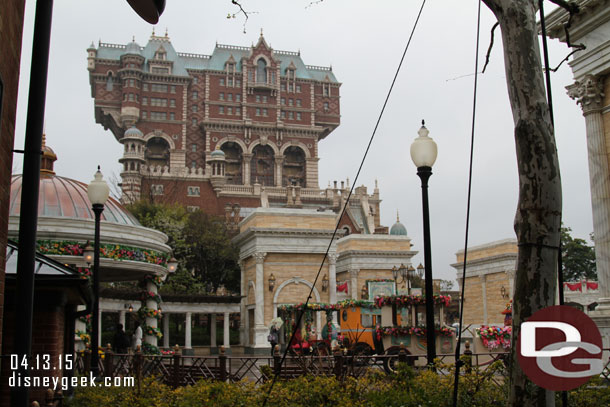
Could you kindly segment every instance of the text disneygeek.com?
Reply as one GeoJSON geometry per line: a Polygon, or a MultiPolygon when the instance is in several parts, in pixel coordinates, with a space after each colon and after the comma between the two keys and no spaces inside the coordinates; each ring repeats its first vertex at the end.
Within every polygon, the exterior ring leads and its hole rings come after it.
{"type": "Polygon", "coordinates": [[[105,377],[96,379],[91,372],[89,376],[71,377],[39,376],[29,377],[31,376],[23,376],[17,372],[13,372],[9,380],[9,387],[44,388],[52,388],[56,390],[59,388],[64,391],[68,390],[71,387],[113,387],[115,386],[130,387],[135,387],[135,377],[105,377]]]}

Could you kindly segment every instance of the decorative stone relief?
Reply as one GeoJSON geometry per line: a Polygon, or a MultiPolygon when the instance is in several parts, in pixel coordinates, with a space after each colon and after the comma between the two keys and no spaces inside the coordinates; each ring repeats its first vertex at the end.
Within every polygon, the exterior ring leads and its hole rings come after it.
{"type": "Polygon", "coordinates": [[[338,255],[335,253],[331,253],[330,255],[329,253],[327,257],[330,265],[335,265],[337,261],[338,255]]]}
{"type": "Polygon", "coordinates": [[[263,264],[265,258],[267,254],[266,252],[258,252],[253,255],[254,259],[255,257],[256,264],[263,264]]]}
{"type": "Polygon", "coordinates": [[[592,75],[588,75],[581,81],[577,81],[572,85],[566,87],[568,95],[579,104],[580,104],[584,114],[586,114],[601,109],[604,96],[603,87],[603,78],[597,77],[592,75]]]}

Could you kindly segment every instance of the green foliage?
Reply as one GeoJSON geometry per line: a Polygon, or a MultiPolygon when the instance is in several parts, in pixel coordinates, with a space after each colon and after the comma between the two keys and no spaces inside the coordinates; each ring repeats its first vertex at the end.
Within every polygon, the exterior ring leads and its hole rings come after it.
{"type": "Polygon", "coordinates": [[[240,274],[238,264],[238,250],[231,242],[224,223],[223,219],[198,211],[190,213],[178,205],[156,204],[144,201],[139,201],[128,208],[143,226],[159,230],[168,236],[168,245],[173,248],[174,256],[178,261],[178,269],[174,274],[169,276],[160,291],[161,293],[202,294],[215,291],[221,284],[229,291],[238,292],[240,274]]]}
{"type": "Polygon", "coordinates": [[[595,259],[595,251],[593,246],[589,246],[584,239],[574,238],[570,234],[572,230],[568,227],[562,226],[561,231],[563,274],[564,281],[576,281],[582,279],[597,280],[597,273],[595,259]]]}
{"type": "MultiPolygon", "coordinates": [[[[438,372],[426,370],[416,374],[407,366],[398,365],[398,374],[390,376],[374,372],[360,379],[348,378],[340,381],[332,377],[317,377],[305,376],[290,380],[277,380],[267,404],[271,407],[313,407],[317,406],[348,407],[384,407],[388,406],[403,407],[440,407],[451,406],[453,382],[453,372],[451,366],[437,365],[438,372]]],[[[195,385],[173,389],[148,378],[135,387],[117,387],[77,388],[73,399],[68,402],[67,407],[130,407],[134,406],[159,407],[198,407],[208,406],[245,407],[261,405],[270,388],[271,380],[261,385],[245,381],[233,384],[214,381],[201,381],[195,385]]],[[[460,377],[459,407],[482,407],[507,405],[507,385],[503,384],[502,365],[498,364],[484,371],[475,370],[460,377]]],[[[570,407],[589,407],[610,404],[610,388],[601,385],[600,380],[594,379],[589,384],[569,392],[570,407]]],[[[270,368],[265,366],[266,374],[271,374],[270,368]]]]}

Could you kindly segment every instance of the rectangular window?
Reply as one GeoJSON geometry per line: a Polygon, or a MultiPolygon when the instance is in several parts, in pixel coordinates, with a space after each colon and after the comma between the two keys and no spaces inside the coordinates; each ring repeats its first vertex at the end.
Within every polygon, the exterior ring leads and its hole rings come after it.
{"type": "Polygon", "coordinates": [[[175,99],[170,99],[170,107],[174,107],[176,106],[175,99]]]}
{"type": "Polygon", "coordinates": [[[238,79],[236,81],[236,87],[241,87],[241,81],[242,80],[238,79]]]}
{"type": "Polygon", "coordinates": [[[260,95],[256,95],[255,99],[257,103],[260,103],[261,100],[260,95]]]}
{"type": "Polygon", "coordinates": [[[193,77],[193,82],[191,83],[196,84],[198,83],[198,77],[193,77]]]}
{"type": "Polygon", "coordinates": [[[221,86],[225,86],[225,80],[224,78],[220,78],[219,81],[219,85],[221,86]]]}
{"type": "Polygon", "coordinates": [[[227,93],[227,99],[228,101],[232,101],[233,99],[233,94],[229,93],[228,95],[227,93]]]}
{"type": "Polygon", "coordinates": [[[143,89],[144,91],[148,91],[149,89],[148,84],[146,83],[143,84],[143,89]]]}
{"type": "Polygon", "coordinates": [[[164,84],[151,84],[151,90],[152,92],[167,93],[168,89],[168,86],[164,84]]]}
{"type": "Polygon", "coordinates": [[[281,85],[281,91],[286,91],[286,85],[287,84],[283,83],[281,85]]]}
{"type": "Polygon", "coordinates": [[[256,108],[256,116],[260,116],[261,113],[260,108],[256,108]]]}
{"type": "Polygon", "coordinates": [[[241,109],[240,107],[236,107],[235,112],[236,115],[241,115],[241,109]]]}
{"type": "Polygon", "coordinates": [[[198,119],[194,118],[192,120],[192,126],[195,127],[196,127],[198,123],[197,124],[197,120],[198,119]]]}
{"type": "Polygon", "coordinates": [[[286,103],[286,98],[282,97],[281,100],[281,105],[285,105],[286,103]]]}
{"type": "Polygon", "coordinates": [[[297,93],[301,93],[301,85],[296,85],[296,91],[297,93]]]}
{"type": "Polygon", "coordinates": [[[297,107],[301,107],[302,105],[301,99],[296,99],[296,105],[297,107]]]}
{"type": "Polygon", "coordinates": [[[254,72],[253,70],[249,70],[248,73],[248,78],[249,82],[254,82],[254,72]]]}
{"type": "Polygon", "coordinates": [[[200,196],[200,187],[190,186],[187,189],[187,195],[190,196],[200,196]]]}
{"type": "Polygon", "coordinates": [[[292,111],[290,111],[289,114],[289,119],[292,119],[290,120],[294,119],[294,115],[292,111]]]}
{"type": "Polygon", "coordinates": [[[228,107],[227,109],[227,113],[228,115],[232,115],[233,114],[233,110],[232,107],[228,107]]]}
{"type": "Polygon", "coordinates": [[[235,96],[235,100],[236,102],[240,102],[241,100],[241,94],[236,94],[235,96]]]}
{"type": "Polygon", "coordinates": [[[201,208],[198,206],[187,206],[187,212],[195,212],[199,210],[201,208]]]}
{"type": "Polygon", "coordinates": [[[175,85],[171,85],[170,89],[170,93],[176,93],[176,87],[175,85]]]}
{"type": "Polygon", "coordinates": [[[268,99],[266,95],[263,95],[263,100],[262,98],[263,103],[267,103],[268,101],[268,99]]]}
{"type": "Polygon", "coordinates": [[[170,120],[175,120],[175,114],[174,112],[170,112],[170,120]]]}
{"type": "Polygon", "coordinates": [[[224,114],[224,106],[219,106],[219,114],[224,114]]]}
{"type": "Polygon", "coordinates": [[[233,87],[233,78],[228,78],[228,85],[229,87],[233,87]]]}
{"type": "Polygon", "coordinates": [[[267,117],[268,115],[268,110],[267,108],[263,108],[263,116],[267,117]]]}
{"type": "Polygon", "coordinates": [[[192,98],[193,100],[197,100],[198,98],[198,93],[197,91],[193,91],[192,94],[192,98]]]}
{"type": "Polygon", "coordinates": [[[225,93],[221,92],[219,94],[219,100],[224,101],[224,94],[225,93]]]}
{"type": "Polygon", "coordinates": [[[154,98],[154,97],[150,99],[150,102],[151,106],[162,107],[167,107],[167,99],[163,98],[154,98]]]}
{"type": "Polygon", "coordinates": [[[282,119],[285,119],[286,117],[286,113],[285,111],[281,111],[281,114],[280,115],[282,119]]]}
{"type": "Polygon", "coordinates": [[[133,79],[129,79],[129,86],[131,87],[135,87],[135,80],[133,79]]]}
{"type": "Polygon", "coordinates": [[[163,189],[164,189],[162,184],[152,184],[151,187],[151,191],[152,195],[163,195],[163,189]]]}
{"type": "Polygon", "coordinates": [[[329,111],[329,104],[328,102],[324,102],[324,111],[327,111],[325,112],[329,111]]]}
{"type": "Polygon", "coordinates": [[[132,93],[130,93],[128,97],[129,102],[130,101],[134,101],[134,94],[132,93]]]}
{"type": "Polygon", "coordinates": [[[197,146],[196,144],[192,144],[191,146],[191,150],[192,152],[196,152],[197,150],[197,146]]]}
{"type": "Polygon", "coordinates": [[[198,112],[198,107],[197,105],[193,105],[192,108],[192,112],[194,113],[198,112]]]}
{"type": "Polygon", "coordinates": [[[297,120],[301,120],[302,117],[300,112],[297,112],[296,115],[297,120]]]}
{"type": "Polygon", "coordinates": [[[167,120],[167,116],[166,112],[151,112],[151,119],[154,120],[167,120]]]}
{"type": "Polygon", "coordinates": [[[191,168],[196,169],[197,167],[196,161],[192,161],[191,164],[191,168]]]}
{"type": "Polygon", "coordinates": [[[330,96],[330,85],[328,84],[323,84],[323,95],[326,97],[330,96]]]}
{"type": "Polygon", "coordinates": [[[143,97],[142,99],[142,103],[144,106],[148,105],[148,99],[147,97],[143,97]]]}
{"type": "Polygon", "coordinates": [[[147,119],[147,111],[142,111],[141,114],[142,119],[147,119]]]}
{"type": "Polygon", "coordinates": [[[293,106],[293,99],[291,98],[289,99],[288,100],[288,104],[289,106],[293,106]]]}

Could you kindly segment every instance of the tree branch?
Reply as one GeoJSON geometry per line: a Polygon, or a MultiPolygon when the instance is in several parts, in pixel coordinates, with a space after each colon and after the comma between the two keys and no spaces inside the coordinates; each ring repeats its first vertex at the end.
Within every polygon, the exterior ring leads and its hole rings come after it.
{"type": "Polygon", "coordinates": [[[499,22],[496,22],[493,26],[491,30],[491,32],[490,43],[487,51],[485,63],[482,70],[482,73],[484,73],[490,59],[490,55],[493,47],[494,41],[494,33],[495,29],[499,26],[499,22]]]}

